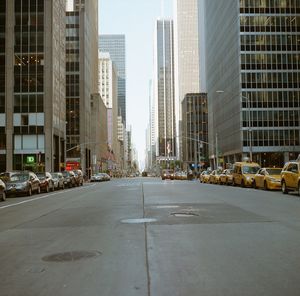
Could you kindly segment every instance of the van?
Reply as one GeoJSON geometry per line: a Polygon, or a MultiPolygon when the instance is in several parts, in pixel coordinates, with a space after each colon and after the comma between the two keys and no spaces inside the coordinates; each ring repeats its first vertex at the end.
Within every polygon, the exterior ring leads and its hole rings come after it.
{"type": "Polygon", "coordinates": [[[233,167],[233,182],[232,180],[233,186],[238,185],[242,187],[252,187],[255,175],[257,173],[260,168],[259,164],[252,162],[236,162],[233,167]]]}

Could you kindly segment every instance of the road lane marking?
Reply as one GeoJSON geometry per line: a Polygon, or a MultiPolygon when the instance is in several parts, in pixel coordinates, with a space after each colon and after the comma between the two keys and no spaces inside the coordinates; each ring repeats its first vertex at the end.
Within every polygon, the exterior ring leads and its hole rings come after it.
{"type": "MultiPolygon", "coordinates": [[[[27,203],[47,198],[64,193],[65,191],[61,191],[59,192],[53,193],[44,195],[39,197],[29,199],[16,203],[4,206],[1,206],[0,209],[4,209],[16,206],[27,203]]],[[[76,188],[69,190],[66,191],[68,192],[70,192],[76,190],[82,190],[86,188],[87,187],[93,187],[97,185],[95,184],[91,185],[88,185],[80,188],[76,188]]]]}

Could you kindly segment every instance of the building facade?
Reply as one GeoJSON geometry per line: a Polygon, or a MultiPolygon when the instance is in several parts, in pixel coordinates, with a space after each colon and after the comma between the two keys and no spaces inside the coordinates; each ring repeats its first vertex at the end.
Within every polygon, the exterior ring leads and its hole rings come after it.
{"type": "Polygon", "coordinates": [[[187,168],[199,170],[203,168],[208,166],[208,120],[208,114],[207,93],[192,93],[190,94],[186,94],[184,99],[182,102],[182,147],[184,167],[187,168]]]}
{"type": "Polygon", "coordinates": [[[0,50],[0,139],[0,162],[1,170],[20,170],[27,169],[37,171],[59,171],[65,159],[65,4],[65,0],[49,1],[41,0],[26,2],[16,1],[1,1],[0,8],[0,17],[1,21],[0,28],[1,43],[0,50]]]}
{"type": "Polygon", "coordinates": [[[121,115],[124,123],[126,124],[126,52],[125,35],[99,35],[99,50],[102,52],[109,53],[112,60],[116,67],[118,78],[118,105],[120,111],[118,115],[121,115]]]}
{"type": "Polygon", "coordinates": [[[300,70],[299,66],[300,12],[300,1],[255,1],[233,0],[227,1],[205,0],[207,64],[207,80],[209,111],[209,142],[215,145],[217,140],[218,149],[212,148],[210,152],[210,158],[220,157],[222,161],[231,163],[244,157],[253,154],[253,160],[258,162],[263,166],[277,165],[282,166],[287,160],[296,158],[300,151],[299,131],[300,103],[300,70]]]}
{"type": "Polygon", "coordinates": [[[105,105],[106,105],[108,113],[107,117],[108,139],[108,143],[107,141],[109,151],[114,155],[110,157],[110,166],[109,164],[111,170],[117,168],[117,159],[119,159],[119,153],[118,128],[118,79],[116,67],[110,57],[109,53],[100,52],[99,63],[99,91],[105,105]]]}
{"type": "Polygon", "coordinates": [[[67,153],[67,160],[66,167],[70,169],[81,168],[87,175],[91,175],[92,157],[91,151],[96,138],[92,134],[92,125],[97,124],[91,121],[92,116],[91,111],[91,101],[92,95],[98,93],[98,64],[94,62],[98,60],[98,45],[97,41],[98,31],[98,2],[94,0],[92,1],[74,1],[74,6],[66,14],[66,69],[67,73],[66,80],[66,109],[67,153]]]}
{"type": "Polygon", "coordinates": [[[156,22],[155,34],[154,59],[154,86],[155,106],[157,145],[156,154],[160,159],[177,158],[177,144],[175,106],[175,94],[174,87],[175,83],[174,68],[174,43],[173,20],[161,19],[156,22]]]}

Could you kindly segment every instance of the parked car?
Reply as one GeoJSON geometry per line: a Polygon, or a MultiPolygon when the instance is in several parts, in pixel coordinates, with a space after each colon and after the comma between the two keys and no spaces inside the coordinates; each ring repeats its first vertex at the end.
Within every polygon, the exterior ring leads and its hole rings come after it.
{"type": "Polygon", "coordinates": [[[204,182],[205,176],[209,176],[209,175],[208,171],[205,171],[201,172],[199,179],[200,184],[201,183],[206,183],[204,182]]]}
{"type": "Polygon", "coordinates": [[[0,178],[0,201],[5,201],[6,199],[6,185],[0,178]]]}
{"type": "Polygon", "coordinates": [[[103,176],[103,180],[106,181],[110,181],[111,179],[111,177],[106,173],[101,173],[103,176]]]}
{"type": "Polygon", "coordinates": [[[54,191],[54,182],[50,173],[46,172],[47,173],[36,173],[36,174],[40,181],[40,185],[41,191],[47,192],[47,194],[50,190],[53,191],[54,191]]]}
{"type": "Polygon", "coordinates": [[[162,180],[168,179],[173,180],[174,180],[174,171],[170,169],[165,169],[163,170],[162,171],[161,176],[162,180]]]}
{"type": "Polygon", "coordinates": [[[290,191],[297,191],[299,196],[300,196],[300,162],[298,161],[291,161],[287,163],[286,163],[283,168],[281,174],[281,188],[283,193],[286,194],[290,191]]]}
{"type": "Polygon", "coordinates": [[[209,178],[209,183],[212,184],[219,184],[219,179],[222,172],[222,170],[218,169],[213,171],[212,171],[209,178]]]}
{"type": "Polygon", "coordinates": [[[261,168],[257,173],[254,178],[253,184],[253,188],[263,188],[266,190],[280,190],[281,188],[281,173],[282,169],[280,168],[261,168]]]}
{"type": "Polygon", "coordinates": [[[239,185],[242,187],[252,187],[253,185],[254,178],[255,174],[259,171],[260,167],[258,163],[252,162],[237,162],[234,164],[233,171],[233,185],[239,185]]]}
{"type": "Polygon", "coordinates": [[[95,173],[97,174],[93,174],[91,177],[90,181],[93,182],[99,182],[104,181],[104,175],[101,173],[95,173]]]}
{"type": "Polygon", "coordinates": [[[67,188],[75,187],[76,185],[75,175],[73,171],[63,171],[62,174],[64,178],[64,187],[67,188]]]}
{"type": "Polygon", "coordinates": [[[14,194],[25,194],[29,196],[31,196],[34,192],[39,193],[41,192],[40,183],[40,181],[36,175],[32,172],[18,172],[20,173],[15,173],[10,176],[8,181],[6,183],[6,193],[7,195],[14,194]]]}
{"type": "Polygon", "coordinates": [[[64,178],[61,172],[54,172],[56,173],[51,173],[53,182],[54,182],[54,189],[64,189],[64,178]]]}
{"type": "Polygon", "coordinates": [[[228,169],[224,170],[220,176],[219,180],[220,182],[220,184],[232,185],[233,176],[232,173],[233,175],[233,170],[231,169],[228,169]]]}
{"type": "Polygon", "coordinates": [[[78,186],[83,186],[84,179],[83,178],[83,174],[81,170],[74,170],[73,173],[74,171],[74,175],[77,187],[78,186]]]}

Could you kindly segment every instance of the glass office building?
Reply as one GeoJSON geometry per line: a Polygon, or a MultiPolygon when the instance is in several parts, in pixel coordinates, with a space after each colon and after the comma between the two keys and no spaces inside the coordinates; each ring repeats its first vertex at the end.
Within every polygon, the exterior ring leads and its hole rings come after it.
{"type": "Polygon", "coordinates": [[[98,93],[98,44],[97,40],[98,32],[98,1],[95,0],[91,1],[76,0],[73,7],[70,7],[66,14],[66,126],[67,142],[66,165],[67,169],[76,169],[81,168],[89,177],[91,173],[92,153],[95,145],[101,145],[95,141],[96,136],[92,136],[92,125],[97,125],[99,122],[91,122],[91,108],[92,96],[98,93]]]}
{"type": "Polygon", "coordinates": [[[155,56],[154,60],[155,64],[154,91],[156,110],[156,125],[157,145],[156,154],[160,157],[176,157],[176,128],[174,82],[174,43],[173,20],[161,19],[156,21],[155,40],[155,56]]]}
{"type": "Polygon", "coordinates": [[[56,1],[36,0],[10,1],[1,1],[0,8],[0,34],[2,41],[0,47],[0,61],[1,65],[0,72],[0,128],[1,170],[4,169],[4,154],[6,154],[5,170],[20,169],[42,170],[52,171],[60,169],[60,164],[64,162],[65,146],[65,20],[65,0],[56,1]],[[6,140],[3,139],[4,131],[5,127],[6,140]]]}
{"type": "Polygon", "coordinates": [[[6,70],[5,51],[6,41],[5,43],[6,21],[6,1],[1,1],[0,4],[0,171],[4,171],[6,167],[6,136],[5,129],[6,125],[5,106],[5,81],[6,83],[5,76],[6,70]]]}
{"type": "Polygon", "coordinates": [[[207,93],[189,93],[191,94],[186,94],[182,103],[182,142],[183,162],[191,168],[196,168],[196,170],[203,168],[208,166],[208,144],[207,146],[208,138],[208,116],[207,93]]]}
{"type": "Polygon", "coordinates": [[[209,110],[209,142],[213,144],[210,151],[210,157],[215,159],[217,155],[225,162],[231,162],[239,160],[253,152],[253,160],[258,162],[263,166],[275,165],[282,166],[287,160],[296,158],[300,150],[299,128],[300,124],[300,1],[294,0],[231,0],[225,1],[205,0],[206,28],[206,39],[207,57],[206,61],[209,110]],[[216,138],[219,146],[215,147],[216,138]]]}
{"type": "Polygon", "coordinates": [[[123,123],[127,124],[126,123],[126,52],[125,35],[99,35],[99,48],[100,52],[108,52],[117,69],[118,77],[118,103],[119,113],[122,117],[123,123]]]}

